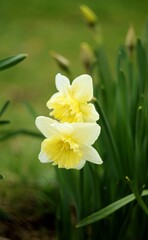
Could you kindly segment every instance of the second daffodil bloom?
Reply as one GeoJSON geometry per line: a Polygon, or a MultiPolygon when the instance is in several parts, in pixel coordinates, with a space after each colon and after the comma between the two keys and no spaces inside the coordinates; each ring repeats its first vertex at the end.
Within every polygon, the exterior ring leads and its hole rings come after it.
{"type": "Polygon", "coordinates": [[[37,128],[41,131],[46,138],[43,141],[41,147],[41,151],[39,155],[39,159],[42,163],[46,163],[50,162],[54,165],[56,165],[60,168],[73,169],[81,169],[87,161],[97,164],[101,164],[102,161],[97,151],[91,145],[95,142],[98,137],[100,133],[100,126],[95,123],[60,123],[57,121],[47,117],[39,116],[36,120],[36,124],[37,128]]]}
{"type": "Polygon", "coordinates": [[[64,76],[60,74],[60,73],[56,75],[56,87],[59,92],[56,93],[51,97],[47,103],[47,107],[53,111],[49,114],[61,122],[70,122],[68,123],[77,122],[95,122],[99,119],[99,115],[95,109],[94,105],[91,103],[87,103],[92,100],[93,96],[93,87],[92,80],[91,76],[90,76],[86,74],[81,75],[75,79],[73,81],[71,85],[69,79],[65,76],[64,76]]]}

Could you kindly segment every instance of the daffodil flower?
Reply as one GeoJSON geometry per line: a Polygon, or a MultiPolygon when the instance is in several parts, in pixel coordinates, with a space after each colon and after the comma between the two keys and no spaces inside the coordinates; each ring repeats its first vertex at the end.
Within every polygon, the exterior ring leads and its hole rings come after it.
{"type": "Polygon", "coordinates": [[[92,100],[93,96],[93,88],[92,79],[90,75],[84,74],[80,76],[73,80],[72,84],[70,86],[70,82],[68,78],[60,74],[56,74],[56,87],[58,91],[57,93],[56,93],[51,97],[47,103],[47,107],[52,110],[50,114],[50,116],[54,116],[53,117],[61,122],[70,122],[68,123],[77,122],[95,122],[99,119],[99,115],[95,108],[93,104],[88,102],[92,100]]]}
{"type": "Polygon", "coordinates": [[[100,126],[95,123],[60,123],[57,121],[47,117],[40,116],[36,118],[36,124],[37,128],[41,131],[46,138],[43,141],[41,145],[41,151],[39,155],[39,159],[42,163],[46,163],[50,162],[54,165],[56,165],[60,168],[73,169],[80,169],[86,164],[86,160],[93,163],[97,164],[101,164],[102,162],[101,158],[96,150],[92,145],[98,137],[100,133],[100,126]]]}

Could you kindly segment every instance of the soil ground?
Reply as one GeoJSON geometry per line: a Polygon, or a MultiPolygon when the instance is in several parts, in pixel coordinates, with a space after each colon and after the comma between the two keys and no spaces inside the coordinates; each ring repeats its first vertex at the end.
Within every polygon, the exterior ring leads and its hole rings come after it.
{"type": "MultiPolygon", "coordinates": [[[[46,201],[38,201],[38,197],[36,194],[32,194],[31,190],[27,190],[27,194],[25,189],[24,192],[20,192],[12,198],[8,200],[8,196],[1,196],[0,211],[0,240],[52,240],[56,240],[55,233],[55,218],[54,211],[48,211],[49,207],[46,201]]],[[[36,193],[38,194],[38,190],[36,193]]],[[[12,191],[11,194],[12,197],[12,191]]]]}

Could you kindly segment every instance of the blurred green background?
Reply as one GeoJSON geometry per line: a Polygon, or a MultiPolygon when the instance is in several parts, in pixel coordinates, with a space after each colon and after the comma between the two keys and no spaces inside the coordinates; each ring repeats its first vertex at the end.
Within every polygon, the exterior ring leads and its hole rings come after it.
{"type": "MultiPolygon", "coordinates": [[[[82,4],[87,4],[98,16],[103,29],[104,43],[113,72],[116,64],[114,60],[120,45],[124,44],[126,33],[131,22],[135,28],[137,37],[142,37],[144,25],[146,21],[148,9],[147,0],[139,0],[120,0],[98,1],[90,0],[80,1],[76,0],[72,1],[65,0],[61,1],[55,0],[26,0],[22,1],[18,0],[6,0],[0,2],[0,59],[21,53],[28,53],[28,58],[15,67],[0,73],[0,106],[2,106],[6,100],[10,100],[11,103],[3,118],[11,120],[11,124],[1,127],[4,129],[13,129],[26,128],[35,131],[34,120],[26,107],[25,102],[29,102],[33,107],[38,115],[44,115],[48,116],[49,111],[46,107],[46,102],[55,91],[55,84],[54,80],[56,73],[60,71],[58,67],[50,56],[50,51],[53,50],[65,56],[70,60],[73,77],[84,73],[84,70],[80,63],[79,57],[80,51],[80,44],[85,41],[94,46],[94,41],[90,32],[83,20],[78,7],[82,4]]],[[[19,136],[0,143],[0,173],[8,180],[16,180],[21,179],[25,181],[41,181],[53,177],[53,170],[51,166],[39,163],[38,156],[41,140],[24,136],[19,136]]]]}

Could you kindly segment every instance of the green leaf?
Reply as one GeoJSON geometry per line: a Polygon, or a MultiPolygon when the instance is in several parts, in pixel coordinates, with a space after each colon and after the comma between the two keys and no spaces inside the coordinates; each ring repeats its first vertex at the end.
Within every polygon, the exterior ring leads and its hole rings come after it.
{"type": "MultiPolygon", "coordinates": [[[[135,200],[135,195],[133,194],[131,194],[127,196],[120,199],[121,200],[116,201],[113,203],[98,211],[85,218],[79,222],[76,226],[77,227],[81,227],[98,221],[108,216],[118,210],[122,207],[126,205],[134,200],[135,200]]],[[[142,193],[142,196],[144,196],[148,195],[148,190],[144,190],[142,193]]]]}
{"type": "Polygon", "coordinates": [[[140,39],[138,39],[137,44],[137,62],[139,74],[139,94],[144,93],[146,81],[148,75],[147,68],[147,60],[146,51],[140,39]]]}
{"type": "Polygon", "coordinates": [[[0,180],[3,180],[4,178],[1,174],[0,176],[0,180]]]}
{"type": "Polygon", "coordinates": [[[10,101],[6,101],[6,102],[0,111],[0,118],[6,110],[8,106],[10,103],[10,101]]]}
{"type": "Polygon", "coordinates": [[[120,161],[119,154],[116,143],[114,137],[113,133],[112,132],[111,126],[108,121],[107,117],[100,103],[97,99],[94,98],[94,103],[98,112],[100,115],[100,119],[102,120],[102,124],[105,130],[108,137],[109,142],[112,148],[112,150],[114,157],[114,169],[116,173],[116,177],[117,177],[121,176],[120,163],[119,165],[120,161]]]}
{"type": "MultiPolygon", "coordinates": [[[[110,110],[113,103],[112,102],[113,98],[111,96],[114,90],[113,86],[113,82],[112,75],[109,64],[105,49],[103,47],[99,47],[95,52],[96,57],[97,61],[98,71],[97,69],[99,76],[98,83],[101,88],[103,88],[102,94],[103,94],[101,103],[103,107],[107,108],[107,112],[108,111],[110,110]]],[[[99,98],[100,100],[100,96],[99,94],[99,98]]]]}
{"type": "Polygon", "coordinates": [[[146,24],[145,22],[144,30],[143,34],[142,41],[145,47],[146,46],[147,48],[148,44],[148,19],[146,19],[146,24]]]}
{"type": "Polygon", "coordinates": [[[27,101],[25,101],[24,104],[27,109],[31,115],[32,115],[33,119],[37,117],[37,112],[36,114],[35,110],[31,104],[27,101]]]}
{"type": "Polygon", "coordinates": [[[139,205],[144,211],[148,216],[148,209],[141,196],[140,193],[139,194],[137,187],[133,184],[135,183],[128,178],[130,177],[126,177],[126,181],[127,180],[130,187],[132,191],[133,192],[136,199],[139,205]]]}
{"type": "Polygon", "coordinates": [[[7,69],[14,66],[15,65],[19,63],[24,60],[27,56],[27,54],[21,54],[14,56],[10,57],[0,60],[0,71],[7,69]]]}
{"type": "Polygon", "coordinates": [[[0,125],[9,124],[11,122],[8,120],[1,120],[0,123],[0,125]]]}
{"type": "Polygon", "coordinates": [[[23,135],[32,137],[41,138],[42,140],[43,136],[41,134],[36,132],[25,129],[19,129],[21,130],[11,131],[5,133],[1,136],[0,137],[0,141],[4,141],[5,140],[16,136],[23,135]]]}

